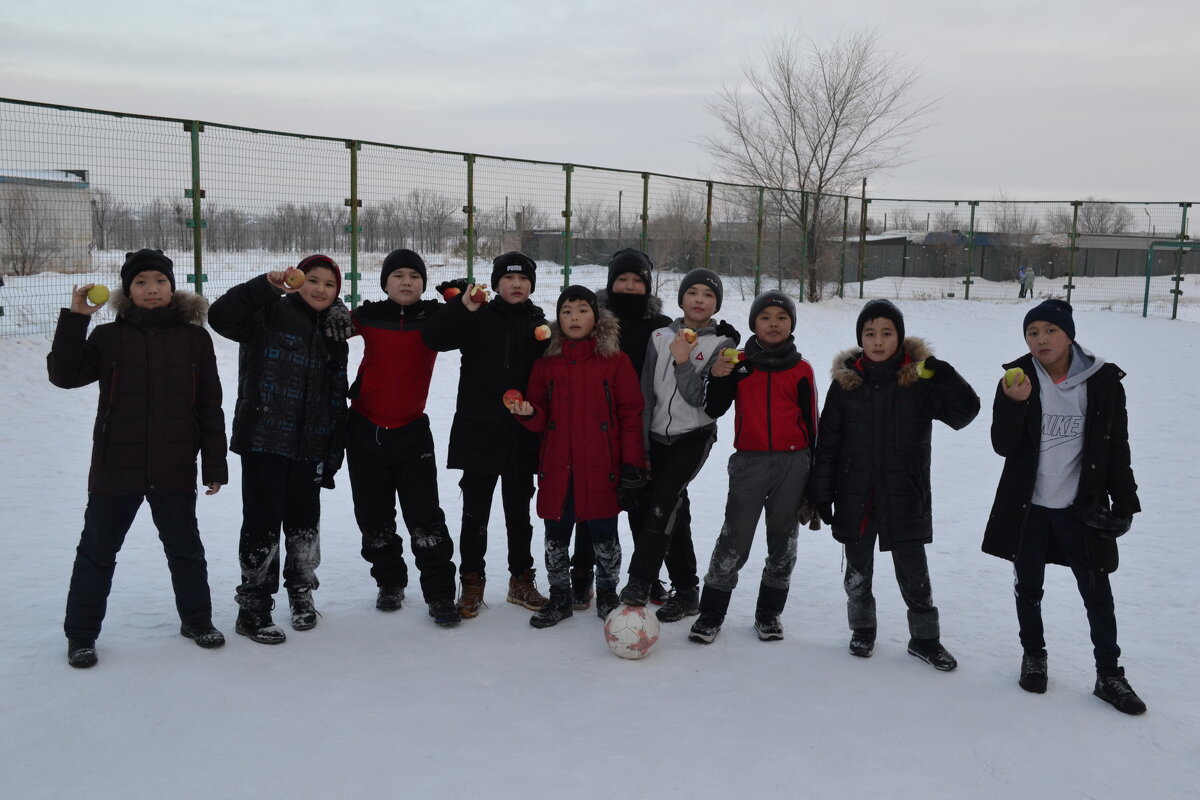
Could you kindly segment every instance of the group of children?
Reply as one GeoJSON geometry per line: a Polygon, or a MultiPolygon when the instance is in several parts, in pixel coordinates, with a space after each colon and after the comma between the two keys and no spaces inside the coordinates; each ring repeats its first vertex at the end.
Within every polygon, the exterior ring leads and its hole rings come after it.
{"type": "MultiPolygon", "coordinates": [[[[143,499],[149,501],[168,559],[184,635],[209,648],[225,642],[212,624],[206,565],[195,516],[196,454],[210,495],[227,482],[224,418],[212,342],[202,324],[240,343],[238,393],[229,447],[243,459],[237,632],[265,645],[286,640],[271,613],[280,575],[280,530],[286,549],[282,572],[295,631],[315,626],[321,488],[332,488],[345,451],[363,552],[378,587],[377,609],[400,610],[409,581],[395,515],[399,499],[430,617],[444,627],[477,616],[484,604],[488,518],[499,482],[508,539],[508,601],[532,610],[531,626],[548,628],[593,604],[602,619],[620,604],[662,603],[656,615],[665,623],[695,616],[688,638],[710,644],[718,636],[764,509],[767,547],[753,623],[760,640],[783,639],[782,622],[801,524],[825,522],[843,547],[851,654],[869,658],[875,646],[874,551],[890,552],[909,623],[908,652],[945,672],[957,663],[942,644],[925,551],[932,537],[930,470],[932,421],[962,429],[979,413],[981,401],[968,383],[920,338],[906,336],[903,313],[886,299],[867,302],[856,322],[857,345],[837,355],[821,412],[813,369],[796,346],[797,307],[783,291],[768,291],[752,301],[746,345],[733,327],[715,318],[724,300],[721,279],[707,268],[687,272],[678,286],[679,319],[663,316],[646,254],[629,248],[613,256],[604,292],[569,285],[559,296],[552,321],[532,301],[537,263],[517,252],[493,260],[491,299],[481,287],[454,280],[438,287],[446,301],[424,300],[427,268],[418,253],[401,249],[387,255],[379,280],[386,299],[349,310],[340,299],[341,273],[334,260],[319,254],[234,287],[212,303],[175,287],[171,261],[159,250],[129,253],[113,303],[118,318],[84,338],[93,306],[80,286],[61,315],[48,363],[51,382],[66,388],[101,382],[84,528],[71,581],[65,626],[71,666],[92,666],[117,552],[143,499]],[[462,353],[447,465],[461,471],[460,592],[455,600],[454,546],[439,504],[434,446],[425,407],[437,351],[462,353]],[[700,588],[687,487],[701,470],[717,437],[717,419],[732,408],[735,420],[725,517],[700,588]],[[549,598],[537,590],[529,509],[536,475],[549,598]],[[623,589],[618,516],[627,512],[634,544],[623,589]],[[362,335],[365,350],[354,384],[347,386],[347,339],[362,335]],[[668,596],[658,578],[665,563],[672,588],[668,596]]],[[[1109,574],[1116,568],[1116,541],[1139,508],[1131,467],[1121,370],[1077,345],[1070,305],[1051,299],[1028,311],[1023,326],[1029,353],[1013,363],[995,392],[991,441],[1006,463],[984,539],[984,551],[1014,562],[1024,690],[1046,691],[1047,660],[1039,610],[1045,563],[1065,563],[1074,570],[1093,631],[1099,696],[1128,714],[1146,710],[1120,669],[1109,574]]]]}

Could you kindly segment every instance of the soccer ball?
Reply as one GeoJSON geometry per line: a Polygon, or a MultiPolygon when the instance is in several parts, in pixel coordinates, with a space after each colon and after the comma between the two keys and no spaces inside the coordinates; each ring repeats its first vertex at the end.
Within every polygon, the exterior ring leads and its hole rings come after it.
{"type": "Polygon", "coordinates": [[[627,659],[641,659],[647,655],[659,638],[660,628],[658,618],[644,607],[621,604],[617,606],[606,618],[604,626],[605,639],[610,650],[617,656],[627,659]]]}

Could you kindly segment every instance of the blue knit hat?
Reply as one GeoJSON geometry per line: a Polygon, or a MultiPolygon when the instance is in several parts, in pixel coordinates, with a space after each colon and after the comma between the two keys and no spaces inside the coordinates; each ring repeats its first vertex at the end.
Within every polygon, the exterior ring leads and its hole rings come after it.
{"type": "Polygon", "coordinates": [[[1023,334],[1031,323],[1037,321],[1049,322],[1063,330],[1071,341],[1075,341],[1075,325],[1073,319],[1073,310],[1071,305],[1065,301],[1057,299],[1047,299],[1030,310],[1025,316],[1022,329],[1023,334]]]}

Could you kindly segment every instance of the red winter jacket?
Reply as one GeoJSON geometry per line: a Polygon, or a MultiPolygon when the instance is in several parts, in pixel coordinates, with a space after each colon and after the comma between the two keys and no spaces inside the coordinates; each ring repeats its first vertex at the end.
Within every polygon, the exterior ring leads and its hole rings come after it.
{"type": "Polygon", "coordinates": [[[423,417],[437,352],[426,346],[421,334],[425,321],[442,308],[442,304],[432,300],[418,302],[406,308],[386,299],[381,302],[366,302],[353,313],[355,332],[363,337],[365,346],[356,381],[350,390],[351,408],[378,426],[387,429],[403,427],[423,417]]]}
{"type": "Polygon", "coordinates": [[[602,310],[594,338],[581,341],[564,340],[556,324],[546,355],[534,364],[526,397],[536,410],[531,418],[518,418],[526,428],[541,435],[538,478],[537,514],[542,519],[561,520],[569,486],[573,487],[576,519],[581,521],[611,518],[620,512],[617,494],[622,464],[646,468],[642,429],[643,400],[639,380],[627,355],[619,350],[619,325],[610,311],[602,310]]]}
{"type": "Polygon", "coordinates": [[[764,350],[754,336],[745,347],[746,359],[726,378],[708,377],[706,412],[714,418],[724,413],[735,399],[735,449],[745,451],[785,452],[813,448],[816,441],[818,403],[813,370],[796,349],[792,339],[770,350],[764,350]]]}

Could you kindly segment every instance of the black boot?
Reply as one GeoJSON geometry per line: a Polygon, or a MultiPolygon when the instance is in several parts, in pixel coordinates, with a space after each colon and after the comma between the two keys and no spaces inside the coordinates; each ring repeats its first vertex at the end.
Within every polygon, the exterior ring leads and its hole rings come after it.
{"type": "Polygon", "coordinates": [[[699,612],[699,586],[685,589],[676,589],[662,607],[655,613],[660,622],[676,622],[688,616],[696,616],[699,612]]]}
{"type": "Polygon", "coordinates": [[[630,575],[627,583],[620,593],[619,598],[621,603],[634,606],[645,606],[649,600],[651,589],[651,583],[645,579],[630,575]]]}
{"type": "Polygon", "coordinates": [[[876,637],[876,628],[865,628],[852,630],[852,637],[849,646],[849,652],[853,655],[858,657],[867,658],[872,655],[876,637]]]}
{"type": "Polygon", "coordinates": [[[405,597],[405,588],[401,587],[379,586],[376,604],[376,608],[381,611],[390,612],[399,611],[402,607],[403,601],[405,597]]]}
{"type": "Polygon", "coordinates": [[[725,617],[731,597],[731,593],[705,585],[699,604],[699,618],[693,625],[689,633],[689,640],[707,644],[713,642],[719,633],[725,617]]]}
{"type": "Polygon", "coordinates": [[[282,643],[287,639],[283,630],[274,624],[270,611],[250,611],[242,608],[239,612],[235,625],[236,633],[245,636],[256,642],[271,645],[282,643]]]}
{"type": "Polygon", "coordinates": [[[928,663],[939,671],[953,671],[957,666],[957,661],[940,643],[938,639],[913,639],[908,642],[908,653],[928,663]]]}
{"type": "Polygon", "coordinates": [[[788,590],[768,586],[761,583],[757,604],[754,626],[760,640],[765,641],[780,640],[784,638],[783,628],[780,617],[786,602],[788,590]]]}
{"type": "Polygon", "coordinates": [[[301,631],[309,630],[315,627],[317,623],[317,612],[314,605],[310,588],[289,592],[289,603],[291,611],[291,624],[294,630],[301,631]]]}
{"type": "Polygon", "coordinates": [[[1093,694],[1113,705],[1116,709],[1126,714],[1137,715],[1146,712],[1146,705],[1134,691],[1126,679],[1123,667],[1103,668],[1097,670],[1097,678],[1093,694]]]}
{"type": "MultiPolygon", "coordinates": [[[[608,616],[617,606],[621,604],[615,589],[598,589],[596,595],[596,613],[600,619],[606,620],[608,616]]],[[[574,608],[579,609],[578,604],[574,608]]]]}
{"type": "Polygon", "coordinates": [[[208,649],[220,647],[225,644],[225,639],[222,633],[215,628],[210,621],[207,620],[201,623],[193,624],[182,624],[180,632],[182,636],[192,640],[200,647],[208,649]]]}
{"type": "Polygon", "coordinates": [[[1033,655],[1025,654],[1022,659],[1021,670],[1019,681],[1020,688],[1032,693],[1046,693],[1048,680],[1047,655],[1043,650],[1040,655],[1033,655]]]}
{"type": "Polygon", "coordinates": [[[94,640],[68,639],[68,665],[77,668],[89,668],[99,663],[94,640]]]}
{"type": "Polygon", "coordinates": [[[557,587],[551,586],[549,601],[530,618],[530,625],[536,628],[548,628],[573,615],[571,587],[557,587]]]}
{"type": "Polygon", "coordinates": [[[593,573],[589,570],[571,569],[573,610],[586,610],[591,604],[593,593],[593,573]]]}
{"type": "Polygon", "coordinates": [[[453,599],[440,599],[432,601],[428,604],[428,614],[439,627],[452,627],[458,625],[462,618],[453,599]]]}

